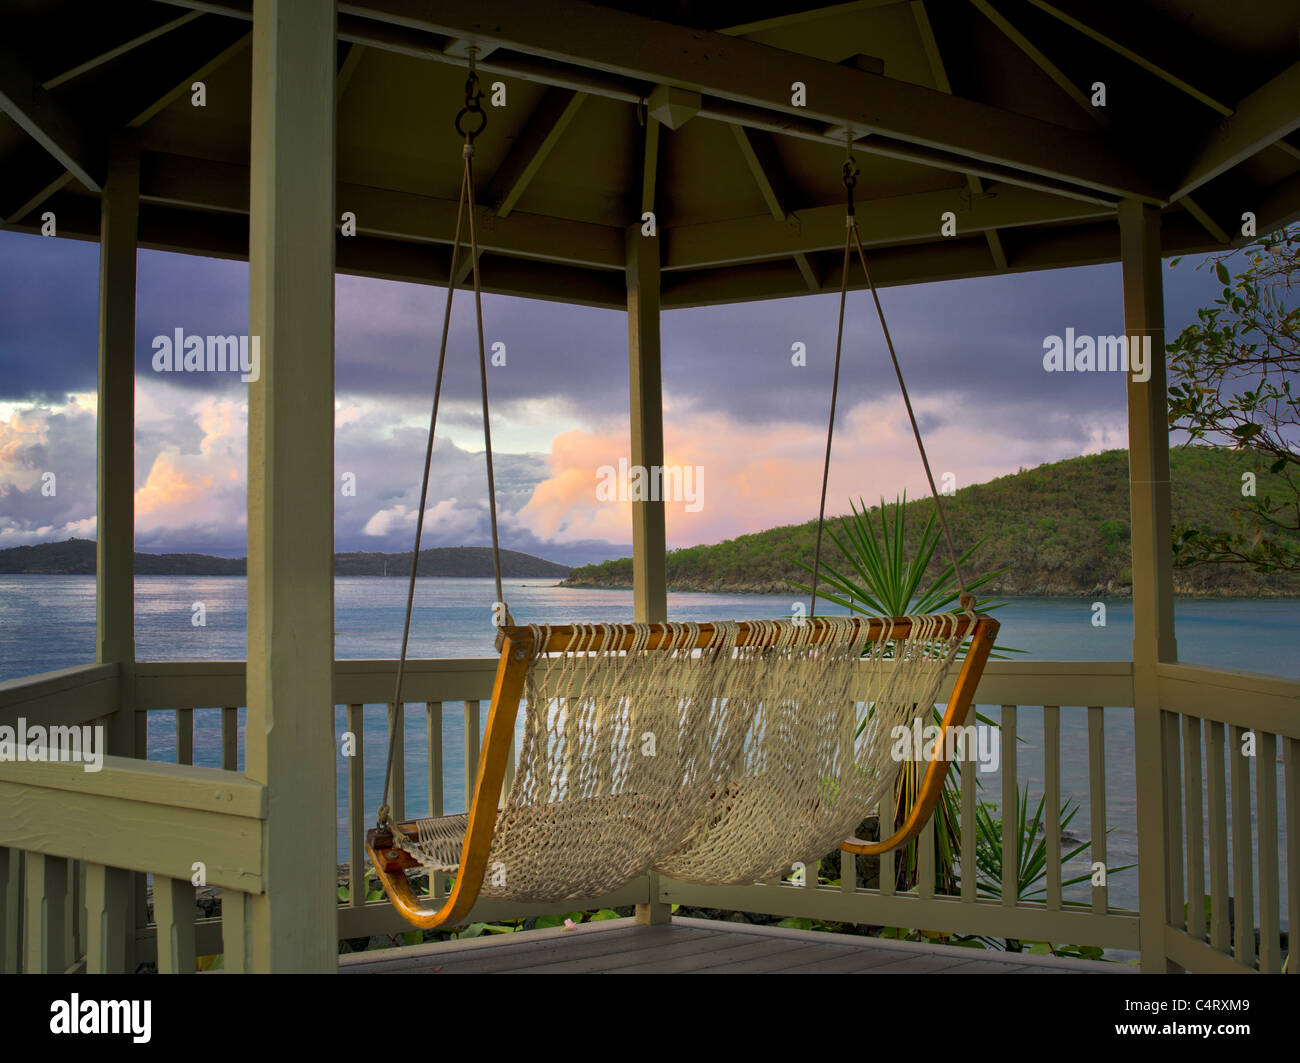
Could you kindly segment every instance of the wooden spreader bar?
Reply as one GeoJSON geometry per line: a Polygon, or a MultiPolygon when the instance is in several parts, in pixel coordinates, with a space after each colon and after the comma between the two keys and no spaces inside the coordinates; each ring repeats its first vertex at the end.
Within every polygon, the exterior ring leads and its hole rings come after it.
{"type": "MultiPolygon", "coordinates": [[[[500,629],[502,635],[516,645],[541,653],[564,652],[574,647],[575,637],[581,634],[580,629],[572,625],[555,625],[550,627],[546,644],[539,650],[533,650],[533,630],[526,626],[508,626],[500,629]]],[[[888,620],[871,617],[853,617],[856,632],[863,626],[868,627],[868,640],[909,637],[913,626],[911,618],[888,620]]],[[[767,640],[762,623],[743,621],[738,624],[737,646],[746,646],[767,640]]],[[[825,617],[804,619],[803,624],[813,628],[808,642],[815,645],[826,640],[829,633],[838,629],[838,625],[830,623],[825,617]]],[[[648,648],[659,649],[665,641],[678,641],[683,637],[680,631],[674,633],[666,624],[651,624],[648,648]]],[[[955,633],[965,636],[981,621],[998,626],[996,621],[984,614],[978,614],[973,618],[968,614],[958,613],[955,633]]],[[[617,639],[611,642],[609,649],[624,651],[632,646],[634,638],[633,625],[600,625],[601,628],[622,629],[617,639]]],[[[694,648],[706,648],[714,642],[717,629],[713,623],[701,623],[694,648]]],[[[939,630],[940,636],[954,633],[945,627],[939,630]]],[[[601,644],[603,640],[594,640],[593,649],[601,644]]]]}

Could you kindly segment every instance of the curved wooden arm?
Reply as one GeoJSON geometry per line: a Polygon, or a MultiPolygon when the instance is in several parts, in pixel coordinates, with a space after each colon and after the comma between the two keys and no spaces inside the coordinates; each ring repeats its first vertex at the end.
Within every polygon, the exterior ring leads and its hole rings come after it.
{"type": "Polygon", "coordinates": [[[479,759],[472,802],[459,865],[451,893],[436,911],[425,906],[413,891],[404,869],[418,864],[400,849],[392,848],[392,833],[374,828],[366,834],[366,847],[383,887],[394,907],[410,924],[424,930],[463,924],[477,900],[485,875],[520,701],[530,658],[531,636],[524,642],[505,637],[489,710],[484,743],[479,759]]]}
{"type": "Polygon", "coordinates": [[[943,717],[933,759],[927,768],[919,794],[902,826],[891,837],[879,842],[870,842],[853,836],[841,843],[840,849],[861,855],[877,855],[897,848],[916,838],[929,820],[941,796],[950,763],[946,757],[946,735],[951,728],[963,725],[1000,625],[993,618],[980,614],[967,652],[943,717]]]}

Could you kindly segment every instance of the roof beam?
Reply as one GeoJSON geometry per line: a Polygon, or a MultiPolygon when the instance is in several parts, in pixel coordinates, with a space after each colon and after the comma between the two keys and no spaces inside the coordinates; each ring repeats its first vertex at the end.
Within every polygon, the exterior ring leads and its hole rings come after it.
{"type": "Polygon", "coordinates": [[[760,20],[719,29],[716,32],[730,36],[739,36],[785,28],[821,19],[873,9],[895,2],[895,0],[851,0],[845,2],[793,12],[760,20]]]}
{"type": "Polygon", "coordinates": [[[0,162],[0,172],[6,179],[0,187],[0,221],[16,222],[38,209],[46,200],[73,180],[72,174],[57,161],[35,145],[23,144],[0,162]]]}
{"type": "MultiPolygon", "coordinates": [[[[952,88],[925,5],[924,0],[913,0],[910,6],[936,86],[942,92],[952,94],[952,88]]],[[[987,229],[984,235],[995,265],[1000,271],[1006,269],[1008,264],[1006,253],[1001,238],[996,229],[987,229]]],[[[965,179],[972,194],[979,195],[983,193],[983,181],[973,173],[965,173],[965,179]]]]}
{"type": "Polygon", "coordinates": [[[642,156],[642,176],[639,219],[647,212],[656,212],[655,199],[658,187],[657,177],[660,166],[660,151],[661,123],[655,118],[647,113],[645,117],[645,133],[642,156]]]}
{"type": "Polygon", "coordinates": [[[987,0],[971,0],[972,5],[991,22],[1023,53],[1099,125],[1108,128],[1112,124],[1101,108],[1092,106],[1088,96],[1014,25],[987,0]]]}
{"type": "Polygon", "coordinates": [[[587,97],[586,93],[550,88],[545,91],[541,100],[528,118],[521,132],[489,183],[483,201],[494,206],[499,217],[508,216],[557,144],[587,97]]]}
{"type": "MultiPolygon", "coordinates": [[[[1039,49],[987,0],[971,0],[972,4],[1053,80],[1082,109],[1095,121],[1104,128],[1111,128],[1113,124],[1102,108],[1093,106],[1088,96],[1081,90],[1039,49]]],[[[1189,194],[1179,200],[1184,207],[1216,240],[1225,245],[1229,243],[1229,236],[1200,205],[1189,194]]]]}
{"type": "Polygon", "coordinates": [[[650,83],[671,85],[783,115],[893,138],[912,145],[1002,165],[1109,193],[1149,201],[1161,200],[1155,181],[1137,170],[1114,142],[1100,134],[1080,132],[898,80],[733,37],[686,28],[572,0],[553,0],[541,6],[526,0],[478,0],[472,7],[434,6],[420,0],[342,1],[339,11],[416,30],[489,42],[548,60],[577,65],[650,83]],[[793,104],[790,85],[797,81],[807,86],[806,107],[793,104]]]}
{"type": "MultiPolygon", "coordinates": [[[[994,186],[977,197],[961,188],[859,201],[856,207],[857,226],[865,246],[932,240],[940,242],[941,215],[948,210],[956,215],[961,237],[991,229],[1114,217],[1114,208],[1092,205],[1014,186],[994,186]]],[[[773,225],[768,218],[746,218],[666,229],[664,271],[730,266],[735,264],[840,249],[844,239],[844,206],[836,205],[803,210],[789,216],[787,225],[773,225]]]]}
{"type": "Polygon", "coordinates": [[[1185,31],[1173,19],[1162,19],[1157,23],[1132,3],[1126,4],[1121,12],[1108,11],[1092,0],[1084,10],[1070,0],[1027,0],[1038,8],[1226,117],[1233,113],[1233,108],[1223,100],[1199,87],[1188,77],[1181,76],[1174,69],[1218,69],[1221,56],[1214,47],[1185,31]],[[1142,42],[1131,46],[1122,43],[1125,39],[1142,42]]]}
{"type": "Polygon", "coordinates": [[[106,167],[106,145],[102,138],[86,127],[41,85],[18,53],[8,44],[0,44],[0,109],[6,113],[83,185],[95,192],[101,191],[106,167]]]}
{"type": "MultiPolygon", "coordinates": [[[[477,236],[480,249],[484,251],[620,272],[624,263],[623,229],[515,212],[508,218],[499,218],[491,207],[478,206],[477,236]]],[[[249,167],[154,152],[144,152],[141,161],[141,199],[147,202],[244,215],[248,211],[249,167]]],[[[358,234],[425,243],[453,244],[459,202],[340,182],[336,194],[337,209],[356,213],[358,234]]],[[[342,238],[343,247],[352,237],[342,238]]]]}
{"type": "Polygon", "coordinates": [[[250,31],[241,36],[183,79],[179,81],[169,90],[156,98],[127,123],[129,128],[139,128],[177,100],[190,93],[195,81],[205,81],[217,70],[241,52],[251,45],[252,35],[250,31]]]}
{"type": "Polygon", "coordinates": [[[350,84],[358,66],[365,53],[365,46],[353,43],[345,46],[346,50],[343,58],[339,65],[336,80],[336,104],[341,102],[350,84]]]}
{"type": "Polygon", "coordinates": [[[1241,101],[1232,117],[1223,119],[1203,141],[1184,170],[1172,199],[1179,199],[1294,131],[1300,127],[1300,63],[1295,63],[1241,101]]]}
{"type": "MultiPolygon", "coordinates": [[[[1067,179],[1044,176],[1014,166],[964,156],[879,135],[868,137],[856,145],[858,150],[934,168],[972,173],[993,180],[1037,188],[1095,203],[1114,202],[1118,194],[1092,191],[1067,179]]],[[[540,84],[583,92],[635,105],[642,104],[650,86],[642,80],[528,54],[499,52],[478,65],[480,72],[510,76],[540,84]]],[[[845,122],[832,123],[712,96],[703,97],[699,117],[814,141],[842,144],[845,122]]],[[[379,50],[435,62],[460,62],[445,55],[435,34],[351,14],[339,15],[339,40],[365,44],[379,50]]],[[[175,6],[219,12],[234,19],[251,20],[251,0],[162,0],[175,6]]],[[[871,99],[870,86],[859,86],[859,94],[849,102],[871,99]]],[[[1035,125],[1068,136],[1070,131],[1045,123],[1035,125]]],[[[1099,150],[1094,142],[1075,145],[1078,151],[1099,150]]],[[[1108,162],[1093,157],[1086,165],[1105,166],[1108,162]]],[[[1108,146],[1102,153],[1107,160],[1118,158],[1108,146]]],[[[1152,191],[1155,183],[1134,177],[1152,191]]],[[[891,83],[904,89],[912,87],[902,82],[891,83]]],[[[924,111],[926,106],[917,100],[917,109],[924,111]]],[[[979,109],[984,105],[961,101],[979,109]]],[[[984,108],[997,114],[1007,114],[992,108],[984,108]]],[[[953,119],[959,126],[964,118],[953,119]]]]}
{"type": "MultiPolygon", "coordinates": [[[[752,133],[737,125],[731,127],[738,146],[754,180],[774,220],[783,225],[787,224],[789,217],[784,205],[784,193],[778,192],[773,183],[774,176],[781,181],[783,190],[786,182],[786,175],[781,171],[775,153],[765,135],[761,133],[752,133]]],[[[811,291],[820,288],[820,281],[806,254],[798,251],[793,257],[797,268],[811,291]]]]}
{"type": "Polygon", "coordinates": [[[42,87],[49,90],[76,78],[200,17],[202,11],[191,11],[95,56],[46,81],[42,87]]]}

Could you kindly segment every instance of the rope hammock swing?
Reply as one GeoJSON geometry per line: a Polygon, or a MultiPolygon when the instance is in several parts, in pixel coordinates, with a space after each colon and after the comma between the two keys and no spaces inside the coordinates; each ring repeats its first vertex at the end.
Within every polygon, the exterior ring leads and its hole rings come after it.
{"type": "Polygon", "coordinates": [[[741,622],[637,624],[516,625],[503,601],[493,469],[473,183],[474,140],[486,126],[472,48],[463,109],[457,115],[464,165],[395,690],[390,706],[389,749],[382,804],[365,844],[389,900],[410,923],[426,930],[463,923],[478,898],[546,902],[602,896],[649,872],[700,884],[746,884],[787,875],[794,863],[816,861],[835,846],[860,854],[882,853],[918,836],[938,801],[948,769],[946,732],[963,724],[998,629],[996,620],[974,612],[898,362],[855,224],[853,192],[857,174],[851,153],[844,165],[847,218],[837,338],[809,618],[741,622]],[[414,594],[461,236],[466,218],[476,317],[500,654],[470,808],[463,814],[394,823],[389,800],[414,594]],[[817,617],[815,612],[851,250],[856,243],[929,482],[961,595],[961,612],[897,618],[817,617]],[[901,765],[891,758],[893,730],[928,715],[962,646],[968,642],[931,761],[904,824],[877,843],[852,834],[895,782],[901,765]],[[405,873],[413,868],[436,874],[455,876],[450,893],[435,909],[424,905],[405,873]],[[512,783],[501,801],[521,702],[524,707],[523,737],[512,783]]]}

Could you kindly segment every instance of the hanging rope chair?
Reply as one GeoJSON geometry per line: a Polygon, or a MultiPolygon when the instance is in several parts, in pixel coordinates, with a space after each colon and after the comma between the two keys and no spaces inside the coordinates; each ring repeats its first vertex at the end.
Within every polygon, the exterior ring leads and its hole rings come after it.
{"type": "Polygon", "coordinates": [[[852,156],[843,167],[848,209],[838,331],[809,618],[679,624],[516,625],[503,601],[495,498],[473,188],[473,141],[485,126],[472,49],[464,105],[455,126],[465,138],[463,175],[404,623],[389,725],[401,700],[412,608],[463,220],[467,215],[478,341],[500,654],[470,808],[463,814],[395,823],[388,806],[395,744],[390,740],[382,806],[365,845],[392,905],[414,926],[426,929],[462,924],[479,898],[547,902],[602,896],[652,870],[681,881],[714,884],[749,883],[788,874],[794,861],[813,862],[835,846],[857,853],[882,853],[907,843],[921,832],[940,796],[947,770],[945,733],[964,722],[999,624],[974,612],[878,298],[866,272],[961,589],[961,612],[897,618],[815,617],[822,533],[838,387],[851,242],[867,267],[854,219],[852,156]],[[877,843],[854,838],[853,832],[897,778],[900,765],[891,757],[893,729],[928,715],[963,645],[967,648],[945,710],[935,754],[904,824],[877,843]],[[455,876],[450,894],[435,908],[426,907],[406,875],[412,869],[455,876]],[[509,792],[502,798],[521,703],[524,708],[523,739],[509,792]],[[467,116],[478,128],[462,129],[467,116]]]}

